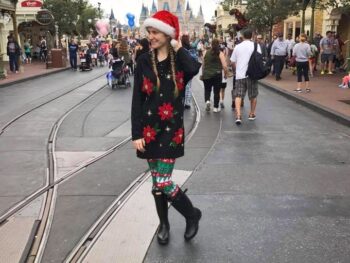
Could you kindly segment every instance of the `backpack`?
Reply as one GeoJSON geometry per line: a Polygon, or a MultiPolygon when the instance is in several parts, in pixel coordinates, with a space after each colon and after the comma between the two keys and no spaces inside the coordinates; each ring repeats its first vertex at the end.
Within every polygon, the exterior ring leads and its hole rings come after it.
{"type": "Polygon", "coordinates": [[[254,50],[250,58],[246,75],[252,80],[259,80],[264,78],[269,74],[269,70],[263,60],[263,56],[261,53],[257,52],[257,43],[254,43],[254,50]]]}

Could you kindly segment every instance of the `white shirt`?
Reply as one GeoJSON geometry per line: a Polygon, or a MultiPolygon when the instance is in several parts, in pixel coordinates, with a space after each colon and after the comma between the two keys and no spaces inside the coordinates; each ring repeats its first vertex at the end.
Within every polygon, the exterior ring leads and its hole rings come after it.
{"type": "MultiPolygon", "coordinates": [[[[248,68],[249,61],[254,50],[254,42],[253,42],[249,40],[244,40],[243,42],[235,46],[230,61],[236,63],[236,79],[243,79],[247,77],[246,73],[248,68]]],[[[260,45],[257,45],[257,51],[261,54],[261,50],[260,45]]]]}

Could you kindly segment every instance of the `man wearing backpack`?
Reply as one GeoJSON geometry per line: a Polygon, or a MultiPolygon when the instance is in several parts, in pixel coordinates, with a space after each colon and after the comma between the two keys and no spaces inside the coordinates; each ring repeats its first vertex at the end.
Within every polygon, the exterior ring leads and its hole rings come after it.
{"type": "MultiPolygon", "coordinates": [[[[245,29],[242,35],[244,40],[234,48],[231,58],[232,66],[236,74],[235,102],[236,114],[236,124],[239,125],[242,123],[241,111],[241,107],[242,99],[244,99],[246,93],[248,90],[248,96],[250,100],[251,104],[251,108],[249,116],[249,120],[253,121],[256,117],[255,113],[257,102],[258,90],[257,81],[252,79],[247,76],[247,72],[249,64],[249,62],[254,51],[255,46],[253,41],[251,41],[253,33],[251,29],[245,29]]],[[[261,50],[259,45],[257,45],[257,50],[261,55],[261,50]]]]}

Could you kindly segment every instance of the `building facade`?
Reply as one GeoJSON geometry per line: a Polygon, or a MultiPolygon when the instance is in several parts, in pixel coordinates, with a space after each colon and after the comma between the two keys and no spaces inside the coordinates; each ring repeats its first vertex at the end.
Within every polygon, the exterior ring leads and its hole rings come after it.
{"type": "MultiPolygon", "coordinates": [[[[201,36],[203,35],[204,26],[205,20],[204,22],[204,17],[201,5],[197,15],[194,15],[189,1],[186,4],[185,0],[157,0],[157,6],[154,0],[150,9],[143,4],[139,20],[140,27],[142,28],[143,23],[145,19],[152,15],[159,10],[166,10],[176,15],[179,19],[180,28],[180,32],[190,34],[190,35],[201,36]]],[[[141,31],[141,35],[142,34],[146,33],[141,31]]]]}
{"type": "MultiPolygon", "coordinates": [[[[326,10],[315,9],[314,22],[314,32],[319,33],[323,36],[325,36],[327,31],[333,31],[339,34],[342,40],[350,40],[350,12],[343,11],[342,9],[334,9],[330,8],[326,10]]],[[[283,32],[285,38],[288,34],[292,34],[292,37],[295,38],[299,36],[301,32],[301,14],[297,16],[292,16],[283,21],[282,26],[283,32]]],[[[311,26],[311,17],[312,11],[311,7],[307,7],[305,14],[305,33],[310,36],[311,26]]],[[[350,41],[344,47],[342,51],[344,57],[350,57],[350,41]]]]}
{"type": "MultiPolygon", "coordinates": [[[[224,10],[223,6],[222,5],[218,5],[216,10],[215,13],[215,21],[217,29],[217,34],[224,39],[226,39],[231,36],[230,35],[229,30],[231,31],[231,35],[235,34],[233,27],[239,23],[235,17],[235,16],[229,14],[229,11],[224,10]]],[[[228,10],[237,9],[242,13],[244,13],[246,9],[247,1],[241,0],[237,0],[232,3],[228,10]]]]}
{"type": "Polygon", "coordinates": [[[6,74],[4,67],[5,61],[8,61],[8,58],[6,54],[7,52],[7,39],[8,33],[7,28],[12,25],[13,21],[13,17],[15,13],[15,5],[14,1],[7,0],[3,0],[1,1],[0,2],[0,79],[5,78],[6,74]]]}

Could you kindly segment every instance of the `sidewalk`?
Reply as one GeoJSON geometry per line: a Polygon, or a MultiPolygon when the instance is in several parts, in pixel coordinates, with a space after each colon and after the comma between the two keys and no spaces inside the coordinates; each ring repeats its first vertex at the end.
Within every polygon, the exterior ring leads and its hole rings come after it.
{"type": "Polygon", "coordinates": [[[54,68],[46,69],[46,64],[41,62],[34,62],[31,64],[21,64],[22,67],[23,65],[24,72],[20,72],[16,74],[11,72],[9,69],[8,65],[6,66],[7,74],[8,74],[6,79],[0,79],[0,88],[3,87],[13,84],[28,80],[41,76],[48,75],[53,73],[62,71],[67,69],[69,67],[63,68],[54,68]]]}
{"type": "Polygon", "coordinates": [[[332,75],[325,75],[321,76],[318,71],[313,78],[310,78],[310,87],[313,91],[310,93],[305,93],[305,89],[303,89],[303,93],[298,93],[294,92],[297,84],[296,75],[292,75],[292,71],[284,69],[282,73],[282,80],[278,81],[275,80],[274,76],[270,76],[259,82],[264,86],[273,90],[308,107],[336,120],[346,125],[350,125],[350,89],[342,89],[338,87],[343,77],[347,73],[339,73],[332,75]]]}

